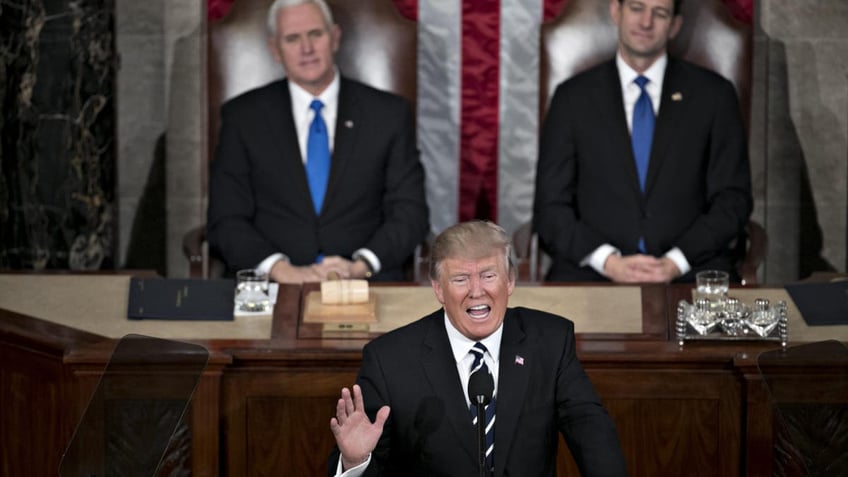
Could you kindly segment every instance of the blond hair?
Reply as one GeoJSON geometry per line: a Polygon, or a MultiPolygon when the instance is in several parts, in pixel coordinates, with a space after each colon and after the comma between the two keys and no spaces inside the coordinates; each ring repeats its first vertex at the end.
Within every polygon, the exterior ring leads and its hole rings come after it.
{"type": "Polygon", "coordinates": [[[438,280],[441,269],[441,265],[444,260],[450,258],[460,258],[476,260],[491,256],[498,253],[502,254],[510,276],[514,276],[515,271],[511,255],[511,244],[507,234],[503,228],[493,222],[479,220],[458,223],[446,229],[436,237],[431,248],[429,274],[431,279],[438,280]]]}

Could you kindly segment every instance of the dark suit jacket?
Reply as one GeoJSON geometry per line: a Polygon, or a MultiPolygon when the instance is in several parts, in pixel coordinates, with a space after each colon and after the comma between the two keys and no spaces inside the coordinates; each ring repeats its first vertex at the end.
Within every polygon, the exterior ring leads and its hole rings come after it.
{"type": "MultiPolygon", "coordinates": [[[[500,355],[494,450],[495,476],[554,476],[559,431],[563,434],[583,476],[622,476],[626,474],[623,457],[615,428],[576,356],[573,323],[561,317],[525,308],[509,308],[504,321],[500,355]],[[516,357],[523,357],[523,364],[516,363],[516,357]]],[[[380,406],[390,405],[391,413],[365,476],[478,476],[476,432],[471,420],[444,323],[444,311],[440,310],[418,321],[375,339],[364,348],[362,367],[357,382],[362,388],[366,410],[373,419],[380,406]]],[[[331,458],[330,475],[335,472],[337,461],[331,458]]]]}
{"type": "Polygon", "coordinates": [[[578,263],[603,243],[611,243],[627,255],[637,253],[639,236],[644,237],[647,254],[661,256],[673,247],[679,247],[693,268],[685,279],[702,269],[734,270],[730,244],[742,234],[752,209],[750,173],[745,132],[734,88],[730,82],[713,72],[669,57],[654,135],[645,193],[640,190],[625,114],[618,71],[614,59],[576,76],[559,85],[552,100],[541,135],[534,209],[534,225],[543,247],[554,259],[547,279],[560,281],[604,279],[589,267],[579,267],[578,263]]]}
{"type": "Polygon", "coordinates": [[[401,279],[401,266],[429,231],[428,211],[424,194],[424,174],[417,150],[411,109],[406,100],[342,77],[340,86],[336,129],[328,187],[320,216],[315,213],[296,135],[287,80],[280,80],[238,96],[223,105],[220,136],[210,175],[210,199],[208,211],[207,236],[211,249],[222,257],[230,270],[254,267],[273,253],[284,252],[295,266],[313,263],[319,254],[349,256],[360,247],[368,248],[380,258],[384,278],[401,279]]]}

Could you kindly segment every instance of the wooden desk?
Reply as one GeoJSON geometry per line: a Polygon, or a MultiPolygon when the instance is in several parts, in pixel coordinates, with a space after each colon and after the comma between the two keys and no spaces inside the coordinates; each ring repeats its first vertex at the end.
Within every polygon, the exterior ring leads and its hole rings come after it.
{"type": "MultiPolygon", "coordinates": [[[[762,351],[776,348],[777,343],[749,342],[691,342],[680,349],[673,340],[675,303],[690,292],[690,287],[646,286],[640,289],[642,330],[635,333],[578,334],[578,354],[618,428],[631,475],[772,475],[774,432],[768,394],[757,371],[756,356],[762,351]]],[[[327,336],[315,325],[302,324],[300,316],[303,296],[312,287],[283,286],[280,290],[268,339],[217,339],[193,340],[211,350],[210,364],[203,373],[186,422],[192,438],[177,444],[171,455],[183,455],[181,464],[197,476],[326,475],[326,456],[334,443],[328,426],[340,388],[353,384],[360,363],[362,346],[373,336],[369,333],[327,336]]],[[[0,309],[0,391],[3,401],[0,460],[5,475],[53,475],[66,445],[117,340],[0,309]]],[[[560,453],[560,475],[576,475],[566,450],[560,453]]]]}

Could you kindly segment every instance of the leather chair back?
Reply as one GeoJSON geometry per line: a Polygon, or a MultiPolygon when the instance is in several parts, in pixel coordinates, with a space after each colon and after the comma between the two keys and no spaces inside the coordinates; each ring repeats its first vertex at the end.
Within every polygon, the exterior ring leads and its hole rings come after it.
{"type": "MultiPolygon", "coordinates": [[[[343,75],[403,96],[415,106],[417,97],[417,24],[401,15],[391,0],[327,0],[336,22],[343,32],[340,47],[336,55],[337,66],[343,75]]],[[[226,101],[240,94],[284,76],[283,67],[274,60],[268,46],[267,11],[274,0],[235,0],[224,18],[209,23],[207,31],[207,77],[208,158],[213,158],[220,126],[220,106],[226,101]]],[[[209,255],[205,242],[205,224],[188,232],[183,238],[183,250],[190,263],[190,276],[195,277],[217,277],[223,273],[223,263],[209,255]]],[[[201,180],[203,195],[208,194],[208,165],[204,164],[201,180]]]]}
{"type": "MultiPolygon", "coordinates": [[[[753,37],[752,26],[736,19],[721,0],[684,0],[682,5],[683,25],[678,35],[669,43],[669,53],[717,72],[725,77],[735,85],[740,102],[740,107],[746,126],[750,124],[753,37]]],[[[609,14],[609,0],[567,0],[566,5],[555,19],[542,26],[541,43],[540,103],[545,111],[558,83],[576,74],[614,56],[617,45],[617,32],[609,14]]]]}
{"type": "MultiPolygon", "coordinates": [[[[684,0],[682,5],[683,25],[680,32],[669,44],[669,54],[716,71],[732,82],[736,88],[743,120],[750,134],[753,32],[752,26],[735,18],[722,0],[684,0]]],[[[614,56],[617,48],[617,32],[609,14],[609,0],[566,0],[564,7],[557,17],[543,25],[541,35],[540,80],[540,112],[543,117],[557,85],[574,75],[614,56]]],[[[742,259],[738,265],[742,284],[757,284],[757,271],[766,253],[767,237],[762,226],[751,220],[746,228],[747,236],[741,246],[745,248],[742,259]]],[[[523,276],[530,281],[540,280],[544,274],[542,253],[534,248],[536,238],[534,232],[527,240],[525,230],[514,238],[520,264],[526,262],[535,265],[536,273],[523,276]]]]}
{"type": "MultiPolygon", "coordinates": [[[[400,15],[392,0],[328,0],[335,21],[342,30],[341,44],[336,59],[340,72],[346,76],[405,97],[414,105],[417,97],[417,23],[400,15]]],[[[220,107],[223,102],[244,92],[284,76],[283,67],[274,60],[268,48],[267,11],[274,0],[235,0],[227,16],[208,25],[208,124],[210,160],[217,141],[220,107]]]]}

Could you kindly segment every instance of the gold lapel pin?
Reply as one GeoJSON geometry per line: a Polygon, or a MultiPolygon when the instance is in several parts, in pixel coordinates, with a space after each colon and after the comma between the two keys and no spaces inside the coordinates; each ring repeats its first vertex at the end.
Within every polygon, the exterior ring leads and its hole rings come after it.
{"type": "Polygon", "coordinates": [[[353,122],[352,120],[346,120],[344,124],[346,128],[353,128],[354,123],[353,122]]]}
{"type": "Polygon", "coordinates": [[[678,92],[676,92],[671,95],[671,99],[674,101],[682,101],[683,97],[682,93],[678,92]]]}

